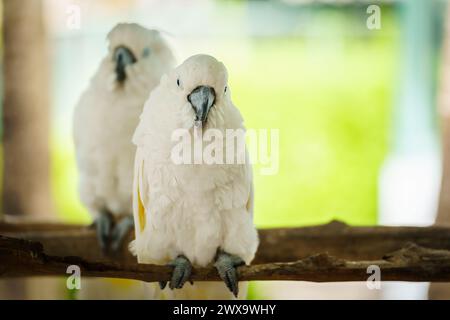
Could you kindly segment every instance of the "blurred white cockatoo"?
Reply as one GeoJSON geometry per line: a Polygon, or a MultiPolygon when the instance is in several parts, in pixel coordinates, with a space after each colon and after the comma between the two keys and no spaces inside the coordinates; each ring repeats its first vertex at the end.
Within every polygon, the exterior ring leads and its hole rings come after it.
{"type": "Polygon", "coordinates": [[[76,107],[74,117],[74,136],[79,174],[79,193],[82,202],[96,220],[99,243],[105,252],[119,250],[124,237],[133,224],[132,211],[132,194],[133,168],[135,148],[131,140],[149,92],[159,83],[160,77],[174,66],[174,59],[170,49],[158,31],[147,29],[137,24],[123,23],[114,27],[108,35],[109,45],[107,56],[103,59],[87,90],[83,93],[76,107]]]}
{"type": "MultiPolygon", "coordinates": [[[[140,263],[168,264],[174,268],[169,286],[173,291],[163,290],[169,298],[198,299],[228,299],[238,295],[238,285],[236,267],[252,261],[258,245],[258,237],[253,222],[253,184],[252,171],[244,145],[244,163],[190,163],[178,164],[173,157],[173,151],[179,143],[172,137],[178,133],[197,140],[205,137],[210,129],[225,136],[226,130],[239,130],[244,132],[243,119],[239,111],[232,103],[227,82],[227,72],[224,65],[209,55],[195,55],[167,74],[163,76],[159,85],[154,89],[146,103],[133,139],[137,147],[135,162],[133,206],[136,238],[130,245],[131,250],[136,254],[140,263]],[[204,267],[210,263],[214,264],[228,289],[221,282],[207,282],[183,285],[189,280],[192,266],[204,267]]],[[[225,155],[226,151],[236,152],[234,160],[239,156],[239,150],[225,150],[226,143],[214,151],[225,155]]],[[[188,152],[195,148],[188,142],[188,152]]],[[[241,297],[246,296],[241,286],[241,297]]],[[[162,290],[167,283],[160,283],[162,290]]]]}

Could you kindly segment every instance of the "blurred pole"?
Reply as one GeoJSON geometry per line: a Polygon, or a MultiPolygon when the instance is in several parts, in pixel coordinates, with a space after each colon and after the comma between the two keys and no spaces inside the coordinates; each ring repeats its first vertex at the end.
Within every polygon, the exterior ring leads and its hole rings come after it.
{"type": "Polygon", "coordinates": [[[41,0],[3,0],[4,79],[3,132],[4,173],[3,180],[3,213],[10,215],[48,217],[52,214],[50,191],[49,132],[49,98],[48,91],[49,77],[47,40],[43,16],[43,4],[41,0]]]}
{"type": "MultiPolygon", "coordinates": [[[[441,225],[450,225],[450,6],[447,6],[446,17],[442,63],[442,70],[439,97],[439,109],[441,121],[442,133],[443,171],[438,211],[436,219],[436,224],[441,225]]],[[[450,284],[446,283],[431,283],[429,291],[429,299],[450,299],[450,284]]]]}
{"type": "MultiPolygon", "coordinates": [[[[399,81],[397,91],[397,99],[394,108],[393,144],[380,173],[379,184],[379,223],[385,225],[413,225],[420,226],[432,224],[436,213],[441,175],[439,142],[435,120],[436,116],[434,96],[435,75],[434,60],[437,50],[436,32],[442,5],[440,1],[409,0],[399,3],[401,17],[402,39],[399,81]]],[[[383,283],[382,295],[383,299],[427,299],[428,283],[394,283],[383,283]]]]}
{"type": "MultiPolygon", "coordinates": [[[[3,0],[3,41],[4,45],[3,66],[4,99],[3,104],[3,176],[2,213],[28,219],[41,219],[52,216],[52,209],[50,190],[49,131],[49,74],[47,38],[43,14],[43,0],[3,0]]],[[[0,298],[46,298],[46,293],[55,288],[46,280],[25,280],[14,279],[0,283],[0,298]]]]}

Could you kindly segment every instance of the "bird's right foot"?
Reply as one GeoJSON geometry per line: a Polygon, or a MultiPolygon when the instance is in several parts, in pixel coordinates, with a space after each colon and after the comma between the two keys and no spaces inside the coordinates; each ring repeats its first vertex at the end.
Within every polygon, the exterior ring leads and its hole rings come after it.
{"type": "MultiPolygon", "coordinates": [[[[172,275],[171,279],[169,283],[169,289],[181,289],[191,276],[192,268],[191,262],[184,256],[180,255],[175,259],[167,265],[173,267],[172,275]]],[[[167,286],[167,282],[163,281],[159,282],[160,288],[163,289],[167,286]]]]}

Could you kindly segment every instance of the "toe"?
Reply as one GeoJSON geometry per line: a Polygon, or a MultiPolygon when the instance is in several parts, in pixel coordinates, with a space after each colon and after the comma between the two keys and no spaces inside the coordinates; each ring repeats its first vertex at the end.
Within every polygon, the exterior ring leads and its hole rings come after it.
{"type": "Polygon", "coordinates": [[[112,223],[111,216],[106,213],[102,213],[97,219],[95,223],[96,224],[97,236],[99,244],[104,253],[107,249],[109,240],[111,233],[112,223]]]}
{"type": "Polygon", "coordinates": [[[170,288],[173,289],[177,288],[178,289],[182,288],[184,286],[185,282],[189,280],[191,274],[192,268],[191,264],[188,259],[183,256],[179,256],[173,261],[168,265],[174,267],[169,285],[170,288]]]}
{"type": "Polygon", "coordinates": [[[166,286],[167,284],[167,281],[159,281],[159,286],[162,291],[166,286]]]}
{"type": "Polygon", "coordinates": [[[115,227],[112,232],[111,237],[111,250],[115,252],[119,251],[119,250],[122,246],[125,239],[130,231],[134,226],[134,222],[133,217],[129,217],[123,218],[115,227]]]}
{"type": "Polygon", "coordinates": [[[187,281],[189,280],[191,273],[191,268],[187,269],[186,268],[183,272],[183,273],[179,286],[179,288],[182,288],[187,281]]]}
{"type": "Polygon", "coordinates": [[[228,271],[226,274],[227,281],[226,282],[229,289],[233,294],[236,298],[238,295],[238,289],[239,291],[237,277],[237,272],[235,268],[233,268],[229,270],[228,271]]]}
{"type": "Polygon", "coordinates": [[[218,254],[215,264],[214,264],[217,270],[220,277],[224,282],[227,287],[233,294],[236,298],[238,295],[239,288],[238,285],[238,276],[237,267],[245,264],[243,260],[239,257],[222,252],[218,254]]]}
{"type": "Polygon", "coordinates": [[[224,268],[218,269],[218,272],[220,277],[224,282],[228,289],[233,293],[236,298],[238,294],[238,281],[237,272],[236,268],[232,267],[230,267],[226,269],[224,268]]]}
{"type": "Polygon", "coordinates": [[[169,285],[170,289],[174,289],[179,287],[180,286],[181,278],[181,272],[182,272],[179,267],[175,267],[173,271],[171,279],[169,285]]]}

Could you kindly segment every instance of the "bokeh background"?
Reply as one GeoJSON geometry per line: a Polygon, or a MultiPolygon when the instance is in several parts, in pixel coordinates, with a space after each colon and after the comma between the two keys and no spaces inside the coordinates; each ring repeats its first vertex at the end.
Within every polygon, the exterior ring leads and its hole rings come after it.
{"type": "MultiPolygon", "coordinates": [[[[48,81],[51,205],[53,218],[70,223],[91,223],[90,217],[79,201],[77,191],[77,174],[72,137],[72,115],[75,104],[106,52],[106,34],[117,22],[136,22],[148,27],[162,30],[173,48],[179,62],[196,53],[211,54],[224,62],[228,69],[234,101],[244,115],[248,129],[280,129],[279,173],[271,176],[260,175],[259,166],[255,167],[256,209],[256,225],[261,228],[280,226],[300,226],[325,223],[336,218],[353,225],[395,224],[426,225],[433,223],[437,211],[441,177],[441,145],[437,103],[441,88],[438,81],[442,75],[442,52],[447,1],[434,0],[384,1],[349,1],[263,0],[259,1],[157,0],[42,0],[42,12],[49,52],[48,81]],[[367,22],[373,13],[366,10],[375,3],[380,10],[381,28],[369,29],[367,22]],[[79,25],[73,25],[73,15],[79,13],[79,25]]],[[[426,298],[426,285],[390,284],[380,291],[370,291],[362,284],[252,283],[250,298],[426,298]]],[[[67,297],[77,297],[71,293],[67,293],[67,297]]]]}

